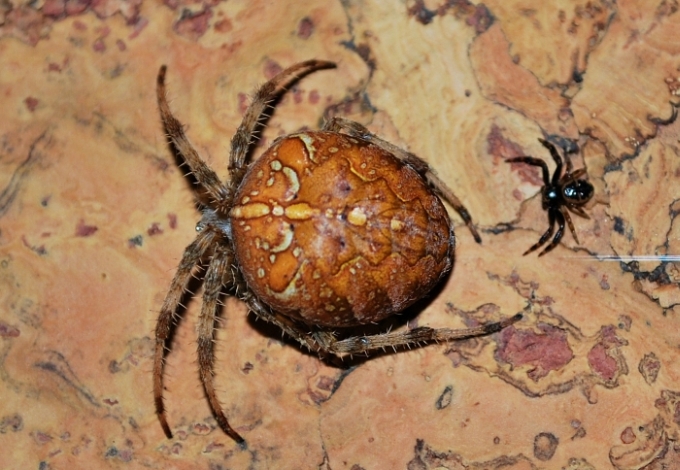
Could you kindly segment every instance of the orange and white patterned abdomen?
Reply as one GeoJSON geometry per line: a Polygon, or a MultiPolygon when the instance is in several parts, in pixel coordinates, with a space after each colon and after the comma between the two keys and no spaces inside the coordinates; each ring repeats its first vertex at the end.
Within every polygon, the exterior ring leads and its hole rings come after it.
{"type": "Polygon", "coordinates": [[[450,220],[442,203],[416,171],[388,152],[366,141],[342,134],[317,131],[293,134],[278,141],[250,167],[237,192],[230,215],[236,257],[248,285],[258,297],[278,312],[311,324],[331,326],[350,326],[376,322],[402,310],[432,289],[451,266],[454,250],[450,220]]]}

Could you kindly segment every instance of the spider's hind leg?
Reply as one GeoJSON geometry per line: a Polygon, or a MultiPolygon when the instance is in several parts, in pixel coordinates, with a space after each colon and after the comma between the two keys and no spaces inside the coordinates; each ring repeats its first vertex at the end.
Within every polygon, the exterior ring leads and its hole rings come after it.
{"type": "MultiPolygon", "coordinates": [[[[538,242],[531,246],[528,250],[523,253],[523,257],[536,250],[546,243],[546,242],[552,235],[554,231],[555,219],[555,211],[549,209],[548,212],[549,223],[549,227],[540,238],[538,242]]],[[[547,251],[545,250],[541,254],[543,254],[547,251]]]]}
{"type": "MultiPolygon", "coordinates": [[[[550,243],[538,256],[542,256],[548,253],[554,249],[558,245],[562,238],[564,233],[565,219],[565,215],[562,210],[549,210],[549,214],[553,214],[554,221],[556,221],[558,225],[558,228],[553,239],[550,243]]],[[[551,233],[553,228],[554,224],[555,223],[551,223],[551,233]]]]}
{"type": "Polygon", "coordinates": [[[226,249],[216,249],[208,267],[205,276],[202,306],[199,318],[198,329],[198,360],[200,377],[212,412],[220,428],[243,448],[245,447],[245,440],[230,426],[217,397],[214,385],[214,368],[215,364],[214,349],[214,332],[219,298],[224,284],[232,284],[231,267],[232,257],[226,249]]]}
{"type": "Polygon", "coordinates": [[[197,237],[186,249],[162,306],[157,322],[155,333],[155,345],[153,365],[153,388],[156,413],[167,438],[172,438],[172,433],[168,424],[163,399],[163,374],[165,351],[165,346],[170,334],[173,318],[188,283],[191,278],[193,269],[198,265],[213,243],[215,238],[215,233],[211,231],[202,231],[197,237]]]}
{"type": "Polygon", "coordinates": [[[425,344],[458,340],[487,335],[497,332],[518,321],[523,317],[521,313],[497,322],[487,323],[476,327],[459,329],[421,327],[399,332],[392,332],[372,335],[352,337],[337,341],[333,336],[322,333],[313,335],[323,350],[335,355],[350,355],[366,353],[377,350],[384,350],[388,348],[419,347],[425,344]]]}

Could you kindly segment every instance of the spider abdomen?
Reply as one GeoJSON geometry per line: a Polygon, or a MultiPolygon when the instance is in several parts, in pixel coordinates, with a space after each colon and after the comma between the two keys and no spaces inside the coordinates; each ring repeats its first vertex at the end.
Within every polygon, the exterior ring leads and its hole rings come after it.
{"type": "Polygon", "coordinates": [[[453,255],[452,231],[449,217],[442,203],[419,174],[390,153],[366,141],[336,132],[317,131],[294,134],[280,139],[251,166],[238,189],[230,215],[236,256],[248,286],[262,300],[276,310],[310,324],[341,327],[378,321],[402,310],[428,292],[451,267],[453,255]]]}
{"type": "Polygon", "coordinates": [[[588,181],[576,179],[565,185],[562,190],[562,198],[568,203],[578,205],[582,205],[588,202],[592,197],[594,193],[593,186],[588,181]]]}

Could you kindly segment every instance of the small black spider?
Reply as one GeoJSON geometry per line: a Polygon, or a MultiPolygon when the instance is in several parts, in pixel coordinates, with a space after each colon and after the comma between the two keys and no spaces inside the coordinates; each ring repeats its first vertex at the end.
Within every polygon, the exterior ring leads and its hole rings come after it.
{"type": "Polygon", "coordinates": [[[559,227],[551,243],[538,256],[542,256],[554,249],[563,237],[564,232],[565,220],[576,242],[579,243],[579,241],[568,210],[584,218],[589,218],[588,214],[582,208],[592,197],[594,193],[594,188],[588,181],[582,178],[586,173],[585,167],[574,171],[570,159],[565,155],[569,152],[564,148],[567,171],[562,176],[563,161],[554,145],[544,139],[538,139],[540,143],[548,149],[556,164],[556,168],[551,179],[547,164],[541,159],[525,156],[508,159],[507,163],[524,163],[541,167],[543,176],[544,185],[541,191],[543,209],[548,211],[549,228],[541,237],[538,242],[531,246],[523,255],[527,255],[542,246],[552,236],[556,221],[559,227]]]}

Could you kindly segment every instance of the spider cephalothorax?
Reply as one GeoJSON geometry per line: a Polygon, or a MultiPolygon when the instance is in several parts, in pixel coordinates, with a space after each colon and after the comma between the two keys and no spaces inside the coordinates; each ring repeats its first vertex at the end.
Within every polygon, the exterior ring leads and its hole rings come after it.
{"type": "Polygon", "coordinates": [[[162,399],[162,379],[164,352],[174,314],[195,268],[204,265],[203,298],[198,327],[198,361],[201,380],[213,413],[220,428],[242,446],[245,440],[230,426],[216,396],[213,379],[214,363],[213,337],[220,294],[232,295],[245,302],[255,315],[276,325],[298,342],[316,352],[335,355],[362,353],[387,347],[409,346],[432,341],[443,341],[492,333],[520,319],[521,315],[477,327],[457,330],[422,327],[407,331],[336,339],[330,328],[356,326],[375,322],[397,313],[426,295],[453,266],[454,236],[450,220],[439,196],[451,204],[465,220],[476,241],[481,241],[464,206],[423,160],[375,136],[361,125],[338,117],[330,120],[321,131],[306,131],[279,138],[255,163],[247,161],[253,134],[269,103],[288,86],[311,71],[335,67],[331,62],[311,60],[289,67],[258,89],[231,143],[228,181],[223,183],[191,146],[180,124],[170,112],[165,95],[165,65],[159,71],[157,91],[160,113],[169,139],[196,178],[197,195],[205,207],[196,238],[185,251],[158,318],[154,362],[154,393],[156,410],[166,435],[171,437],[162,399]]]}
{"type": "Polygon", "coordinates": [[[556,222],[558,229],[552,241],[538,256],[542,256],[555,248],[564,235],[565,220],[576,242],[579,243],[576,232],[569,214],[569,210],[582,217],[589,218],[583,207],[594,195],[594,187],[582,177],[587,173],[584,168],[574,171],[570,159],[565,155],[565,159],[567,163],[567,171],[562,175],[563,161],[554,145],[543,139],[538,140],[548,149],[556,164],[556,168],[551,179],[547,164],[541,159],[525,156],[507,159],[507,163],[524,163],[541,167],[544,184],[541,190],[543,209],[547,211],[549,220],[549,228],[541,237],[538,242],[531,246],[523,255],[529,254],[542,246],[553,234],[556,222]]]}

